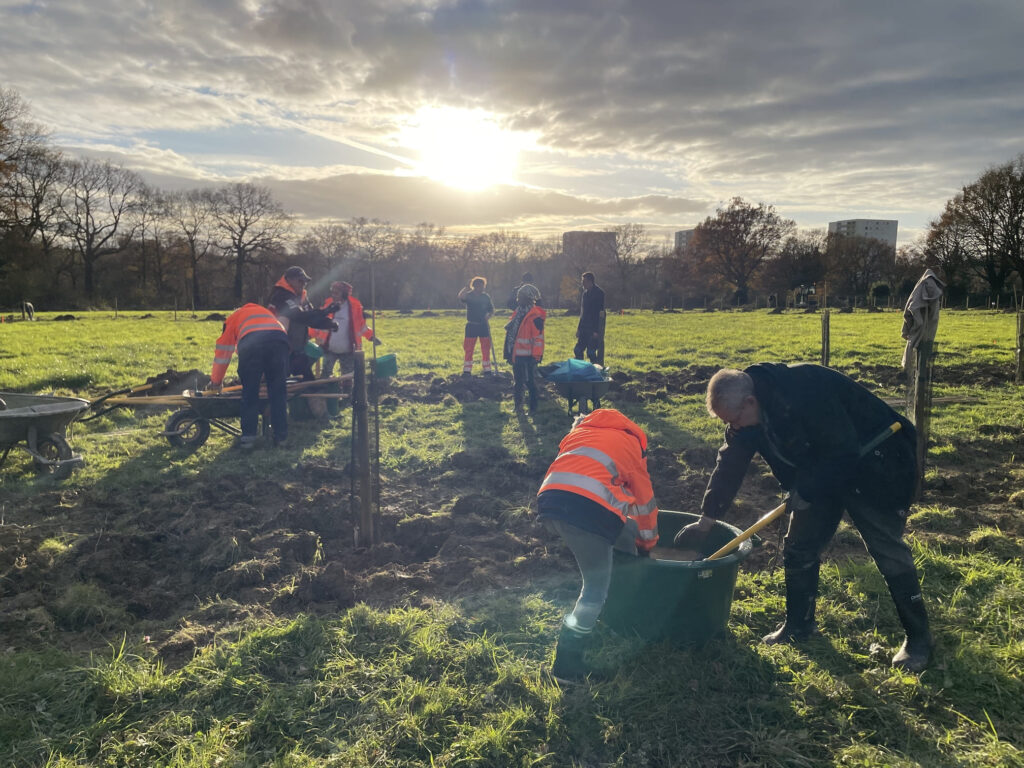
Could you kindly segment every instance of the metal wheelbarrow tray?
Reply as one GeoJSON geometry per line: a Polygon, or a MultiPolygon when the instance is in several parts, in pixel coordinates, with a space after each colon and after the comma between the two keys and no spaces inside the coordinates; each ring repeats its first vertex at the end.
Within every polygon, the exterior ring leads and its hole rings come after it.
{"type": "Polygon", "coordinates": [[[83,462],[82,456],[73,452],[65,436],[67,426],[91,405],[88,401],[80,398],[0,392],[0,397],[7,406],[0,411],[0,467],[4,463],[11,450],[16,446],[25,450],[32,456],[37,471],[61,478],[67,477],[75,467],[83,462]]]}
{"type": "Polygon", "coordinates": [[[593,409],[600,408],[600,398],[607,394],[611,384],[611,378],[598,381],[553,381],[559,394],[567,399],[568,405],[567,410],[571,418],[573,414],[573,408],[577,407],[580,414],[589,412],[588,401],[593,405],[593,409]]]}

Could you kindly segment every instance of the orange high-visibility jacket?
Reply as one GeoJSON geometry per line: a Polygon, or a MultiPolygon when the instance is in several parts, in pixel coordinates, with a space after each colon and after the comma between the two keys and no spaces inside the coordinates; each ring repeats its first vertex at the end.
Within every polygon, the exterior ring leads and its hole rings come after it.
{"type": "Polygon", "coordinates": [[[589,414],[562,439],[559,448],[559,453],[549,468],[539,492],[556,489],[571,492],[594,501],[617,514],[625,523],[628,518],[635,520],[639,530],[636,543],[640,550],[650,550],[658,543],[657,508],[646,464],[647,439],[643,429],[615,409],[598,409],[589,414]]]}
{"type": "MultiPolygon", "coordinates": [[[[362,349],[362,339],[371,340],[374,334],[365,321],[363,307],[360,301],[353,296],[349,296],[347,300],[349,307],[350,328],[346,329],[339,329],[339,331],[327,331],[310,329],[310,335],[317,340],[326,350],[332,333],[349,333],[353,351],[362,349]]],[[[336,301],[332,297],[328,297],[324,302],[321,308],[326,308],[336,301]]],[[[333,313],[328,316],[333,319],[333,313]]]]}
{"type": "Polygon", "coordinates": [[[248,303],[232,313],[225,322],[223,332],[217,341],[214,361],[211,374],[211,384],[220,385],[223,381],[233,354],[239,340],[249,333],[256,331],[279,331],[287,342],[284,328],[273,313],[268,309],[258,304],[248,303]]]}
{"type": "Polygon", "coordinates": [[[539,362],[542,358],[544,350],[544,337],[543,322],[546,318],[546,313],[544,309],[536,305],[523,317],[513,344],[512,358],[532,356],[539,362]],[[540,329],[534,321],[538,318],[542,321],[540,329]]]}

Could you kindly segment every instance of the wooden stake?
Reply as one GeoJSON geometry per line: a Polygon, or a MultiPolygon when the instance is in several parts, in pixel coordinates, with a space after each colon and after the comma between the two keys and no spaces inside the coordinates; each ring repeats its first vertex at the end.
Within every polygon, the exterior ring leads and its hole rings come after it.
{"type": "Polygon", "coordinates": [[[358,466],[358,479],[360,504],[357,543],[362,546],[372,546],[374,542],[374,521],[372,513],[372,491],[368,418],[365,353],[362,349],[354,352],[353,403],[354,443],[352,453],[352,462],[358,466]]]}
{"type": "Polygon", "coordinates": [[[1020,384],[1024,381],[1024,312],[1019,312],[1017,316],[1017,334],[1016,357],[1016,362],[1015,383],[1020,384]]]}
{"type": "Polygon", "coordinates": [[[830,310],[826,309],[822,312],[821,323],[821,339],[822,343],[821,354],[821,365],[827,367],[830,365],[830,310]]]}
{"type": "Polygon", "coordinates": [[[915,498],[919,498],[922,490],[929,439],[932,398],[932,379],[937,345],[932,340],[922,340],[914,352],[913,365],[908,367],[908,374],[911,378],[908,382],[908,394],[912,394],[909,412],[915,425],[917,436],[917,462],[918,474],[915,498]]]}

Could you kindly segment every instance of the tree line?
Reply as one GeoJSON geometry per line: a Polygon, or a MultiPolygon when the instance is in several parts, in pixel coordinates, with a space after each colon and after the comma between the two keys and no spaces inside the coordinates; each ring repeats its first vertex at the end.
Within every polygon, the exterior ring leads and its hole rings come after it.
{"type": "Polygon", "coordinates": [[[70,157],[55,149],[16,91],[0,88],[0,307],[11,307],[28,298],[40,309],[67,309],[113,305],[142,308],[223,308],[264,299],[269,288],[290,263],[304,266],[322,294],[336,278],[355,284],[357,294],[379,307],[406,309],[456,306],[456,292],[475,274],[486,276],[499,306],[524,272],[532,273],[549,307],[577,305],[580,273],[594,270],[611,306],[686,307],[789,303],[802,286],[827,285],[830,302],[873,303],[908,293],[925,265],[938,269],[953,291],[1006,295],[1017,288],[1022,274],[1024,159],[988,171],[951,200],[923,238],[898,252],[883,241],[799,229],[770,205],[735,198],[697,225],[685,248],[657,239],[640,223],[612,227],[589,247],[563,248],[560,238],[534,238],[510,229],[457,237],[431,222],[403,228],[384,220],[355,217],[322,222],[305,227],[285,210],[268,188],[244,182],[169,192],[146,184],[138,173],[110,161],[70,157]]]}

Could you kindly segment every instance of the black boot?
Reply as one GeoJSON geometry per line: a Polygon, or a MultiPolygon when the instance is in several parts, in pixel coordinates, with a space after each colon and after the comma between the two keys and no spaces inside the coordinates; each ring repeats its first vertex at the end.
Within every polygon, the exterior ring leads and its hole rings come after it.
{"type": "Polygon", "coordinates": [[[929,627],[927,614],[916,573],[912,572],[885,578],[902,625],[906,633],[904,642],[892,661],[892,666],[907,672],[916,673],[923,671],[930,662],[934,643],[929,627]]]}
{"type": "Polygon", "coordinates": [[[773,632],[763,637],[763,642],[769,645],[800,642],[817,634],[815,623],[815,605],[818,589],[820,564],[816,563],[809,567],[800,569],[789,568],[785,569],[786,595],[786,617],[784,622],[773,632]]]}
{"type": "Polygon", "coordinates": [[[557,679],[568,681],[575,681],[583,678],[590,672],[583,657],[591,635],[591,630],[583,631],[570,627],[563,621],[555,652],[555,657],[550,673],[557,679]]]}

